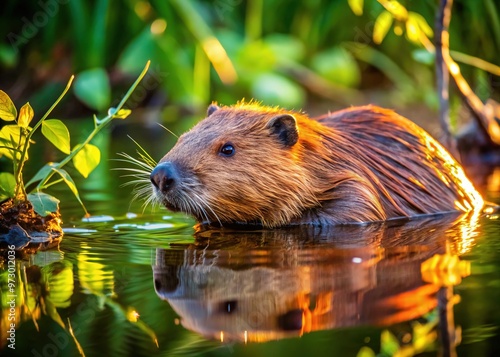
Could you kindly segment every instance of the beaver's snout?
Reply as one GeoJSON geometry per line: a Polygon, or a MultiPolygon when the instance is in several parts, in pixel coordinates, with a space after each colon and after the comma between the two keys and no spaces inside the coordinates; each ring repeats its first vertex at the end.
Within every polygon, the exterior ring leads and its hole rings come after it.
{"type": "Polygon", "coordinates": [[[286,331],[294,331],[301,330],[303,326],[303,317],[304,313],[302,309],[294,309],[278,317],[278,324],[280,328],[286,331]]]}
{"type": "Polygon", "coordinates": [[[151,173],[150,178],[152,183],[156,189],[163,193],[165,193],[172,189],[175,185],[179,178],[178,172],[175,166],[172,162],[164,162],[159,164],[155,167],[151,173]]]}

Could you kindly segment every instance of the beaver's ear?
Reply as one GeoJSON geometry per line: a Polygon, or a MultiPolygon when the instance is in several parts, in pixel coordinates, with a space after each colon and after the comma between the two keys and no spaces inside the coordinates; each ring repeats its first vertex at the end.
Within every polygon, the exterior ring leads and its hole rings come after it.
{"type": "Polygon", "coordinates": [[[281,142],[286,146],[293,146],[297,142],[299,137],[297,125],[296,120],[293,115],[287,114],[281,114],[275,117],[274,117],[267,123],[267,127],[271,132],[272,134],[276,135],[281,142]]]}
{"type": "Polygon", "coordinates": [[[207,110],[207,117],[213,114],[213,113],[219,109],[219,105],[218,107],[217,104],[213,103],[211,104],[210,104],[207,110]]]}

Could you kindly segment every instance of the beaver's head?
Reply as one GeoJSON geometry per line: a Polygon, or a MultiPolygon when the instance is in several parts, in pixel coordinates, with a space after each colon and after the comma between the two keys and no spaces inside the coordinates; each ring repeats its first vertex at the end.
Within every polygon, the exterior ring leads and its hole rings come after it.
{"type": "Polygon", "coordinates": [[[269,227],[287,224],[295,217],[300,216],[304,210],[317,204],[310,180],[301,163],[309,158],[303,156],[300,125],[297,118],[306,119],[297,113],[292,113],[281,109],[264,107],[253,104],[240,104],[230,107],[210,106],[206,118],[189,131],[181,136],[175,146],[161,160],[152,172],[151,177],[156,198],[172,211],[180,211],[193,215],[201,222],[238,223],[257,223],[269,227]]]}

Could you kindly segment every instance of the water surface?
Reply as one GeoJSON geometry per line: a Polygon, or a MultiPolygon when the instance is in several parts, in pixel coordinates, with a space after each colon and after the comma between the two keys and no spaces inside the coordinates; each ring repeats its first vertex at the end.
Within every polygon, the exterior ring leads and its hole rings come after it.
{"type": "MultiPolygon", "coordinates": [[[[350,356],[376,354],[487,356],[500,355],[500,308],[500,221],[497,215],[442,216],[399,223],[325,229],[302,228],[253,231],[236,231],[228,229],[195,230],[191,219],[162,209],[142,211],[140,202],[130,204],[130,188],[118,188],[119,173],[110,170],[116,163],[107,160],[96,177],[82,184],[82,195],[89,211],[95,215],[91,221],[82,221],[82,211],[65,190],[61,190],[65,237],[57,248],[15,256],[15,350],[8,347],[10,302],[7,262],[0,271],[0,284],[2,297],[1,354],[8,356],[172,356],[186,355],[227,356],[329,355],[350,356]]],[[[491,183],[487,196],[499,203],[498,194],[491,183]]]]}

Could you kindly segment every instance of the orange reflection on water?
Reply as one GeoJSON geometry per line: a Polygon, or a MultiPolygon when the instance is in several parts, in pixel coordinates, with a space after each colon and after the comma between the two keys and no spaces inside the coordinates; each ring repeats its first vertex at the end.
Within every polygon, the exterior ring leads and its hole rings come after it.
{"type": "Polygon", "coordinates": [[[461,263],[457,256],[470,250],[478,229],[478,212],[417,220],[405,223],[386,223],[362,226],[326,227],[303,227],[257,231],[208,230],[199,232],[195,243],[178,246],[174,249],[158,249],[153,267],[155,289],[159,297],[168,301],[179,317],[183,326],[206,337],[222,341],[260,342],[298,336],[314,331],[361,325],[383,326],[417,319],[438,307],[438,292],[460,282],[469,272],[465,263],[461,263]],[[450,257],[438,264],[429,264],[429,259],[437,255],[450,257]]]}

